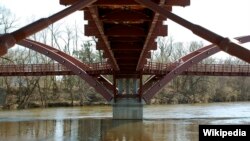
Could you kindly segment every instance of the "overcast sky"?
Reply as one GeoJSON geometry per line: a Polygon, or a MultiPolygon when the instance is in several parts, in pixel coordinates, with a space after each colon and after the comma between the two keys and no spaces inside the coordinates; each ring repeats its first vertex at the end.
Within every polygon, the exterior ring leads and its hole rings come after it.
{"type": "MultiPolygon", "coordinates": [[[[225,37],[233,37],[245,35],[250,35],[250,0],[191,0],[191,5],[185,8],[181,7],[174,7],[173,12],[178,15],[196,24],[198,24],[225,37]]],[[[60,10],[65,8],[65,6],[60,5],[58,0],[0,0],[0,5],[5,7],[9,9],[24,23],[24,21],[33,17],[39,18],[48,16],[60,10]]],[[[169,35],[173,36],[175,41],[181,41],[186,42],[196,40],[204,40],[194,35],[188,30],[170,21],[166,21],[169,26],[169,35]]],[[[83,24],[83,16],[82,12],[76,12],[75,14],[70,16],[66,21],[73,21],[72,25],[76,20],[79,24],[83,24]]]]}

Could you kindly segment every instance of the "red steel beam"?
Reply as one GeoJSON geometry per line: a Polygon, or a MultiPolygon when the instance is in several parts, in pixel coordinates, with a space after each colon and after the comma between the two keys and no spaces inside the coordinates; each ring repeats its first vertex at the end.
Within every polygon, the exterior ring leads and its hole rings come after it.
{"type": "Polygon", "coordinates": [[[128,42],[126,43],[130,42],[128,43],[140,42],[144,43],[145,39],[145,37],[108,37],[109,40],[112,40],[112,42],[123,42],[121,43],[128,42]]]}
{"type": "Polygon", "coordinates": [[[134,42],[136,43],[130,42],[112,42],[111,45],[112,50],[115,51],[141,51],[142,49],[143,43],[141,42],[134,42]]]}
{"type": "MultiPolygon", "coordinates": [[[[97,2],[92,5],[96,5],[107,6],[117,5],[121,6],[122,5],[137,6],[139,4],[137,3],[133,0],[98,0],[97,2]]],[[[186,6],[190,5],[190,0],[167,0],[165,3],[165,5],[176,6],[186,6]]],[[[64,5],[68,5],[73,4],[71,3],[78,1],[76,0],[60,0],[60,4],[64,5]]],[[[152,0],[157,3],[158,2],[160,1],[158,0],[152,0]]]]}
{"type": "Polygon", "coordinates": [[[110,45],[107,38],[104,33],[104,29],[103,28],[102,23],[99,19],[98,16],[99,18],[97,10],[95,7],[90,7],[89,10],[96,25],[98,30],[99,30],[99,31],[101,38],[102,42],[103,40],[104,46],[102,46],[104,51],[105,51],[105,54],[107,54],[107,58],[109,58],[109,60],[114,69],[115,70],[117,70],[115,71],[119,70],[119,67],[117,63],[113,53],[112,52],[110,45]]]}
{"type": "Polygon", "coordinates": [[[80,0],[76,2],[71,6],[51,16],[47,18],[43,18],[26,26],[21,28],[18,30],[11,33],[0,36],[0,56],[1,56],[7,53],[7,50],[12,47],[18,42],[30,36],[31,35],[36,33],[47,27],[57,21],[69,15],[74,12],[83,8],[93,3],[98,0],[80,0]]]}
{"type": "Polygon", "coordinates": [[[106,99],[107,101],[111,101],[113,98],[112,94],[110,94],[110,92],[98,81],[86,73],[86,69],[90,69],[87,65],[81,62],[73,57],[70,56],[61,51],[49,46],[45,45],[41,43],[26,39],[19,42],[18,43],[18,44],[33,50],[45,55],[57,61],[69,69],[84,80],[106,99]]]}
{"type": "Polygon", "coordinates": [[[106,78],[102,75],[99,75],[97,78],[97,79],[104,84],[102,85],[106,85],[104,86],[109,90],[113,92],[114,88],[114,85],[106,78]]]}
{"type": "Polygon", "coordinates": [[[117,25],[117,26],[112,27],[108,29],[106,29],[105,34],[107,36],[115,37],[119,37],[126,36],[124,37],[131,36],[129,37],[133,36],[138,37],[142,36],[146,36],[147,35],[144,30],[143,28],[134,26],[121,25],[117,25]]]}
{"type": "MultiPolygon", "coordinates": [[[[177,76],[186,70],[193,65],[214,54],[222,50],[215,45],[211,45],[207,46],[198,50],[199,53],[198,54],[196,50],[195,53],[191,53],[191,55],[188,55],[181,58],[185,58],[184,63],[181,64],[172,70],[167,74],[159,81],[153,85],[150,89],[143,94],[143,99],[148,103],[149,103],[151,98],[161,89],[169,82],[177,76]]],[[[241,37],[235,38],[242,43],[250,42],[250,36],[242,36],[244,37],[241,37]]]]}
{"type": "Polygon", "coordinates": [[[131,10],[122,10],[118,9],[120,10],[112,10],[112,12],[105,14],[101,16],[100,15],[100,20],[108,22],[117,22],[121,23],[126,22],[133,22],[137,23],[139,22],[141,23],[145,21],[149,21],[151,20],[150,16],[147,15],[141,12],[139,12],[131,10]],[[124,16],[121,16],[122,15],[124,16]]]}
{"type": "MultiPolygon", "coordinates": [[[[157,13],[156,12],[154,17],[148,33],[147,36],[147,37],[144,44],[143,49],[140,55],[138,63],[136,69],[137,71],[141,70],[145,63],[146,63],[145,58],[146,58],[145,56],[148,52],[152,41],[153,43],[154,41],[155,36],[153,36],[153,33],[156,27],[157,23],[160,18],[160,15],[157,13]]],[[[163,5],[165,2],[165,0],[161,0],[160,3],[160,5],[163,5]]]]}
{"type": "Polygon", "coordinates": [[[190,0],[168,0],[164,3],[167,5],[172,5],[181,6],[185,6],[190,5],[190,0]]]}
{"type": "Polygon", "coordinates": [[[157,75],[153,75],[149,77],[142,86],[141,88],[140,86],[140,91],[141,89],[142,93],[146,91],[151,87],[152,87],[152,86],[155,82],[159,80],[159,77],[155,76],[157,75]]]}
{"type": "Polygon", "coordinates": [[[195,34],[217,45],[218,45],[219,48],[224,51],[231,55],[235,56],[249,63],[250,63],[250,50],[247,49],[236,43],[232,41],[228,38],[225,38],[203,27],[192,23],[176,15],[152,2],[148,0],[134,0],[137,2],[160,14],[165,17],[170,19],[179,24],[190,30],[195,34]]]}

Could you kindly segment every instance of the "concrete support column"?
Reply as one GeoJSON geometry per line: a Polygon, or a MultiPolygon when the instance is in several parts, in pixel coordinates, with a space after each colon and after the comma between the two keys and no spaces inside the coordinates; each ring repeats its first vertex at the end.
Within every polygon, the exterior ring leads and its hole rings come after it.
{"type": "Polygon", "coordinates": [[[137,89],[138,91],[138,79],[134,78],[133,81],[133,94],[138,94],[137,89]]]}
{"type": "Polygon", "coordinates": [[[130,79],[126,78],[126,94],[130,94],[130,79]]]}
{"type": "Polygon", "coordinates": [[[123,79],[118,79],[118,94],[122,94],[123,92],[123,79]]]}
{"type": "Polygon", "coordinates": [[[117,98],[117,99],[116,103],[113,103],[113,119],[130,119],[141,120],[143,117],[143,103],[138,101],[138,99],[132,98],[117,98]]]}
{"type": "Polygon", "coordinates": [[[142,88],[143,84],[142,79],[142,73],[140,72],[139,85],[140,88],[138,94],[139,92],[139,100],[141,103],[142,99],[142,88]]]}

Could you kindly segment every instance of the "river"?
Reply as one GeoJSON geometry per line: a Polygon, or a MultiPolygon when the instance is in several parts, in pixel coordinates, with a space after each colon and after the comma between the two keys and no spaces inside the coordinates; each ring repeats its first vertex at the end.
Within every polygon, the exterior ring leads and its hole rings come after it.
{"type": "Polygon", "coordinates": [[[201,124],[250,124],[250,102],[238,102],[236,103],[223,103],[201,104],[166,105],[155,105],[145,106],[144,111],[144,120],[112,120],[112,108],[109,106],[91,106],[67,108],[32,109],[24,110],[4,111],[0,111],[0,141],[198,141],[198,126],[201,124]]]}

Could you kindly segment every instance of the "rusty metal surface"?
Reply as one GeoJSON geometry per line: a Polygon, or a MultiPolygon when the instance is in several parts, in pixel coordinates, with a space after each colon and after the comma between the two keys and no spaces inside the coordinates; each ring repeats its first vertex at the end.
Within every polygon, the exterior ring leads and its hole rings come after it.
{"type": "Polygon", "coordinates": [[[96,91],[102,95],[106,100],[110,101],[113,97],[107,89],[98,81],[88,74],[87,74],[86,70],[91,69],[89,66],[70,56],[66,54],[61,51],[43,44],[30,40],[26,39],[18,43],[18,44],[33,50],[52,58],[62,64],[66,67],[71,70],[77,75],[79,76],[87,82],[90,86],[94,87],[96,91]]]}

